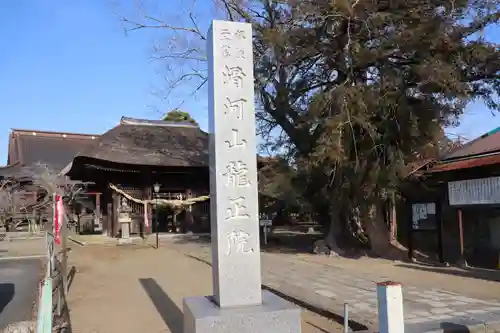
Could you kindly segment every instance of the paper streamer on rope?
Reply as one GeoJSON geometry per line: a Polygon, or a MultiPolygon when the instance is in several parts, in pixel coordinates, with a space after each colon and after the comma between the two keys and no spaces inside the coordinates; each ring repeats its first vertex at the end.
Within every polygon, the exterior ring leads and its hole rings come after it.
{"type": "Polygon", "coordinates": [[[144,225],[147,227],[149,227],[148,209],[148,204],[146,203],[144,203],[144,225]]]}
{"type": "Polygon", "coordinates": [[[143,204],[147,204],[164,205],[174,207],[190,206],[196,203],[208,200],[210,196],[202,196],[193,198],[189,198],[185,200],[171,200],[161,199],[143,200],[135,198],[128,194],[123,191],[114,185],[109,183],[109,187],[116,192],[120,194],[124,197],[136,203],[143,204]]]}

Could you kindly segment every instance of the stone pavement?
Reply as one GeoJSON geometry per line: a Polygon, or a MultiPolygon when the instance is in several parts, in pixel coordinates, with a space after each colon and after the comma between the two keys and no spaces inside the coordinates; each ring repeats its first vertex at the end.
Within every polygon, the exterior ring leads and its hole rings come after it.
{"type": "MultiPolygon", "coordinates": [[[[356,274],[349,270],[300,259],[300,256],[285,254],[262,253],[262,264],[263,284],[302,301],[338,314],[342,313],[343,303],[349,303],[351,318],[371,328],[376,327],[377,315],[376,283],[384,280],[383,275],[379,275],[375,272],[356,274]]],[[[421,286],[403,283],[406,332],[424,332],[453,327],[464,327],[485,324],[496,326],[500,319],[500,285],[496,284],[496,298],[479,298],[469,297],[466,292],[460,293],[445,290],[439,287],[425,288],[421,286]]],[[[210,245],[201,243],[189,243],[169,242],[167,246],[174,248],[179,251],[207,262],[211,261],[210,245]]],[[[470,280],[469,288],[475,288],[474,280],[470,280]]]]}

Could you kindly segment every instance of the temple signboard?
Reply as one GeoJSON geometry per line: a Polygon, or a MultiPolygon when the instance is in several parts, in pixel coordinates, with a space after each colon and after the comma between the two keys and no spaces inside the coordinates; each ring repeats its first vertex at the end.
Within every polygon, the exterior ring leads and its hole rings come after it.
{"type": "Polygon", "coordinates": [[[435,230],[437,227],[437,221],[436,202],[427,202],[425,203],[416,203],[412,204],[412,224],[413,230],[435,230]]]}
{"type": "Polygon", "coordinates": [[[500,204],[500,177],[490,177],[486,178],[483,178],[455,181],[448,182],[448,194],[450,206],[479,205],[483,205],[500,204]]]}

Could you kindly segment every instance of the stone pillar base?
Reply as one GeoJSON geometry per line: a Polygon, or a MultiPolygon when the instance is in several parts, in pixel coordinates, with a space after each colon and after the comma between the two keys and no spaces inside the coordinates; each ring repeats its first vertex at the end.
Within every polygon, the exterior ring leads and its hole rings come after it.
{"type": "Polygon", "coordinates": [[[263,291],[262,296],[262,305],[256,306],[229,308],[231,309],[220,309],[212,300],[211,296],[188,297],[183,299],[184,321],[184,333],[256,333],[260,332],[281,333],[301,333],[301,317],[300,308],[281,298],[268,291],[263,291]]]}
{"type": "Polygon", "coordinates": [[[120,222],[121,228],[121,238],[124,239],[129,239],[130,237],[130,222],[120,222]]]}
{"type": "Polygon", "coordinates": [[[132,239],[130,238],[119,238],[117,244],[120,245],[132,245],[133,243],[132,239]]]}

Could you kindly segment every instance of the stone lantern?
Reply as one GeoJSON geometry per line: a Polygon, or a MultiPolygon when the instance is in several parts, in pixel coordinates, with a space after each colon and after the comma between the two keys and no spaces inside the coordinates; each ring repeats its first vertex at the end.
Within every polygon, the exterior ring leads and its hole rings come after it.
{"type": "Polygon", "coordinates": [[[119,215],[118,219],[121,227],[121,237],[119,241],[120,244],[127,243],[131,242],[130,241],[130,232],[131,218],[131,214],[132,210],[128,204],[127,199],[123,197],[121,202],[119,215]]]}

